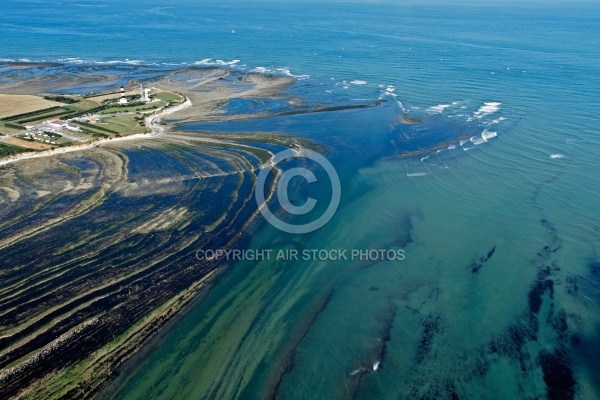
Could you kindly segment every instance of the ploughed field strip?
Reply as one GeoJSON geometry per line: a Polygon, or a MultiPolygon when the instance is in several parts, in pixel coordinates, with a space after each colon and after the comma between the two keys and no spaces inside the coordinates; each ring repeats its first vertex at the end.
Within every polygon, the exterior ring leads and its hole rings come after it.
{"type": "Polygon", "coordinates": [[[0,170],[1,189],[0,250],[0,388],[1,397],[15,396],[84,398],[93,395],[108,376],[150,336],[193,297],[216,270],[215,263],[197,261],[194,254],[198,249],[223,247],[237,239],[256,211],[253,194],[260,152],[247,145],[229,148],[209,143],[182,142],[175,140],[151,144],[140,142],[123,149],[101,148],[82,153],[9,165],[0,170]]]}

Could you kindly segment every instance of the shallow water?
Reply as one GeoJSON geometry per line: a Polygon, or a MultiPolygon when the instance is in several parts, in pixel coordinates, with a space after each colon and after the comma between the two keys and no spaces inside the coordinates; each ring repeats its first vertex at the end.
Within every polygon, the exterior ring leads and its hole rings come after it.
{"type": "MultiPolygon", "coordinates": [[[[468,6],[310,5],[183,4],[174,9],[152,3],[134,10],[127,4],[73,2],[73,13],[65,16],[57,2],[43,2],[35,6],[13,1],[7,3],[37,29],[25,38],[12,12],[1,15],[1,47],[5,58],[43,60],[76,57],[73,61],[141,60],[145,63],[224,65],[244,71],[271,71],[300,77],[289,93],[313,104],[370,104],[381,98],[387,102],[372,108],[286,115],[232,123],[192,123],[179,126],[182,130],[255,131],[279,132],[312,139],[328,146],[327,156],[339,173],[342,186],[342,205],[330,223],[314,233],[298,236],[285,234],[265,224],[253,231],[249,249],[405,249],[405,261],[352,260],[344,261],[250,261],[233,263],[211,292],[174,327],[114,394],[116,398],[529,398],[598,398],[600,270],[600,206],[596,156],[600,147],[596,118],[600,58],[592,49],[599,40],[597,6],[468,6]],[[39,9],[71,28],[55,31],[39,9]],[[404,110],[424,123],[413,125],[398,123],[404,110]],[[109,36],[116,35],[123,45],[115,47],[109,36]],[[144,36],[133,33],[146,23],[144,36]],[[97,46],[84,46],[91,39],[97,46]]],[[[230,102],[226,112],[277,111],[281,103],[230,102]]],[[[298,199],[318,194],[298,191],[298,199]]]]}

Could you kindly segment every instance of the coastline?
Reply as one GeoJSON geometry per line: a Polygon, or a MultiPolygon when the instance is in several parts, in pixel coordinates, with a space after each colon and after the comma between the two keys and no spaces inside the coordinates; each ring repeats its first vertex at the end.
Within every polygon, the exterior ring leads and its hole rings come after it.
{"type": "Polygon", "coordinates": [[[109,400],[115,398],[114,396],[127,382],[130,377],[143,363],[145,358],[155,350],[169,333],[171,328],[177,325],[180,321],[186,317],[187,313],[200,303],[227,270],[228,269],[219,267],[214,269],[206,278],[202,285],[197,289],[187,302],[182,303],[181,307],[175,312],[146,340],[142,340],[140,344],[115,370],[112,376],[105,380],[101,385],[99,390],[94,397],[98,400],[109,400]]]}
{"type": "MultiPolygon", "coordinates": [[[[124,198],[162,193],[162,180],[152,182],[152,168],[146,170],[148,179],[127,179],[128,158],[118,153],[119,147],[114,145],[114,151],[106,151],[111,143],[122,144],[129,141],[156,139],[189,145],[192,141],[201,145],[201,153],[223,160],[229,167],[211,176],[228,176],[235,185],[215,193],[218,197],[228,196],[228,190],[233,190],[231,198],[243,200],[235,205],[224,202],[202,229],[190,227],[185,237],[177,237],[179,231],[201,220],[197,212],[191,211],[187,202],[173,209],[169,204],[157,205],[157,212],[140,214],[138,206],[134,210],[124,209],[110,215],[135,215],[152,227],[140,240],[151,240],[157,233],[168,232],[173,241],[153,258],[150,265],[134,261],[126,266],[149,278],[173,273],[164,286],[151,285],[145,288],[150,300],[136,306],[139,284],[122,283],[131,278],[109,273],[101,287],[83,285],[79,289],[77,281],[64,281],[61,285],[76,286],[74,299],[64,298],[77,307],[74,312],[68,308],[62,317],[65,323],[37,327],[37,319],[22,318],[26,326],[15,320],[4,339],[8,342],[4,356],[12,361],[1,367],[0,382],[13,382],[0,393],[19,397],[37,396],[54,398],[69,388],[83,398],[90,398],[101,393],[108,393],[122,382],[116,377],[138,367],[141,359],[159,343],[173,325],[200,301],[227,268],[223,265],[199,265],[176,272],[183,264],[177,264],[167,272],[162,272],[161,260],[181,254],[184,249],[208,246],[230,247],[244,242],[246,232],[257,226],[259,210],[255,204],[253,193],[257,171],[272,165],[273,149],[260,147],[260,143],[291,147],[296,153],[304,142],[291,138],[275,138],[269,133],[253,133],[256,144],[248,143],[245,135],[231,137],[205,132],[191,134],[170,131],[171,125],[163,122],[165,117],[179,112],[177,120],[202,117],[221,118],[219,109],[225,100],[237,97],[281,96],[280,91],[292,82],[287,78],[250,75],[240,84],[219,80],[220,75],[212,78],[196,91],[181,90],[183,102],[149,112],[143,119],[147,132],[32,153],[19,154],[0,160],[6,185],[12,187],[13,201],[7,205],[15,208],[35,199],[36,192],[43,203],[50,204],[67,199],[73,194],[90,192],[90,201],[80,201],[66,214],[43,223],[32,230],[16,232],[6,240],[12,246],[18,246],[47,232],[60,230],[62,225],[88,214],[107,212],[102,206],[118,191],[124,198]],[[92,302],[104,300],[91,293],[104,291],[109,290],[127,290],[117,302],[135,311],[145,310],[146,315],[134,322],[126,315],[106,311],[106,315],[98,316],[91,311],[92,302]],[[53,162],[53,157],[82,152],[72,157],[97,162],[98,170],[53,162]],[[43,336],[47,343],[37,347],[24,338],[33,334],[43,336]],[[20,185],[30,177],[36,188],[33,197],[20,185]],[[54,370],[47,358],[59,356],[67,362],[54,370]],[[52,171],[55,167],[76,175],[67,178],[52,171]],[[201,239],[202,231],[215,238],[206,243],[201,239]],[[83,170],[99,177],[100,181],[84,177],[83,170]],[[79,303],[82,296],[90,296],[91,302],[79,303]],[[15,335],[25,336],[19,342],[11,343],[15,335]],[[25,358],[11,359],[17,352],[22,352],[25,358]],[[118,336],[110,336],[109,331],[116,331],[118,336]],[[68,323],[72,328],[62,330],[68,323]],[[33,160],[31,164],[19,161],[33,160]],[[94,331],[103,333],[90,335],[94,331]]],[[[89,270],[75,272],[84,276],[104,267],[102,262],[94,264],[96,243],[84,235],[73,243],[55,242],[60,255],[80,246],[91,246],[94,250],[79,257],[94,266],[89,270]]],[[[121,242],[143,233],[135,229],[123,230],[111,228],[111,233],[106,240],[109,248],[117,248],[121,242]]],[[[189,174],[208,183],[194,187],[193,197],[205,193],[202,185],[211,185],[196,164],[189,160],[189,174]]],[[[49,261],[49,281],[59,280],[61,275],[52,273],[53,268],[64,268],[60,260],[49,261]]],[[[180,171],[173,169],[170,181],[177,182],[180,171]]],[[[272,200],[275,185],[270,185],[266,201],[272,200]]],[[[279,171],[275,168],[275,182],[281,177],[279,171]]],[[[169,152],[170,156],[181,160],[186,159],[169,152]]],[[[204,167],[209,171],[217,164],[209,164],[204,167]]],[[[51,310],[42,310],[44,319],[51,310]]]]}
{"type": "Polygon", "coordinates": [[[108,143],[116,143],[126,141],[156,138],[165,134],[165,128],[159,124],[163,117],[185,109],[193,105],[191,100],[186,95],[184,103],[180,104],[155,111],[144,119],[145,125],[150,129],[150,133],[144,133],[136,134],[115,138],[103,139],[99,139],[92,142],[78,145],[73,145],[61,148],[36,152],[28,152],[6,157],[0,160],[0,167],[16,162],[21,161],[58,155],[92,149],[108,143]]]}
{"type": "MultiPolygon", "coordinates": [[[[78,118],[55,118],[91,123],[80,132],[58,138],[36,138],[25,133],[51,120],[47,115],[37,123],[0,123],[0,399],[90,399],[133,400],[212,399],[529,398],[600,399],[600,202],[594,201],[600,193],[597,78],[600,74],[600,53],[590,51],[600,40],[600,8],[590,2],[555,4],[536,2],[491,5],[383,2],[246,2],[238,3],[182,2],[174,5],[109,1],[101,2],[7,2],[1,17],[0,94],[79,98],[79,104],[56,104],[62,110],[89,110],[106,94],[146,87],[167,93],[164,102],[93,111],[78,118]],[[259,169],[270,167],[269,154],[317,143],[340,177],[342,201],[330,221],[320,231],[290,236],[267,223],[250,194],[259,169]],[[239,233],[231,248],[255,255],[270,249],[270,259],[208,265],[198,261],[195,252],[218,248],[239,233]],[[297,79],[281,92],[251,91],[261,79],[273,87],[283,74],[297,79]],[[404,261],[369,257],[353,260],[351,252],[378,253],[403,249],[404,261]],[[158,113],[187,100],[194,105],[153,121],[158,113]],[[22,161],[2,162],[29,147],[22,161]],[[350,108],[380,100],[386,103],[370,108],[350,108]],[[4,380],[3,370],[24,365],[4,380]]],[[[316,218],[326,210],[330,183],[321,167],[300,159],[276,165],[282,171],[307,165],[318,181],[310,184],[310,172],[281,181],[291,205],[300,207],[312,197],[317,201],[312,213],[290,216],[277,195],[266,205],[275,217],[292,222],[316,218]]],[[[273,168],[264,191],[269,193],[278,176],[273,168]]],[[[13,102],[11,114],[34,112],[13,102]]]]}

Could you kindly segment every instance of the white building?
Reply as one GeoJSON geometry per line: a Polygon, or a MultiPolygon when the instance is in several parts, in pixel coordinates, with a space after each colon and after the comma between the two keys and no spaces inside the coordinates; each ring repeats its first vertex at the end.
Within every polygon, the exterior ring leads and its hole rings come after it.
{"type": "Polygon", "coordinates": [[[68,124],[64,126],[66,127],[65,128],[72,131],[81,131],[81,129],[77,126],[72,125],[68,124]]]}
{"type": "Polygon", "coordinates": [[[144,88],[142,84],[140,84],[140,99],[145,102],[151,102],[152,100],[152,98],[150,94],[150,89],[148,88],[144,88]]]}
{"type": "Polygon", "coordinates": [[[46,122],[46,126],[51,127],[49,128],[59,129],[63,128],[66,124],[65,122],[58,119],[54,119],[46,122]]]}

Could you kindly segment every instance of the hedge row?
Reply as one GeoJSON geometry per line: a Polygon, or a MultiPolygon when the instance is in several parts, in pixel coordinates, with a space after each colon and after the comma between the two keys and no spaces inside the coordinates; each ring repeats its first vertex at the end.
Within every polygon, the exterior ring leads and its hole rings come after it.
{"type": "Polygon", "coordinates": [[[68,110],[66,111],[62,111],[57,113],[45,114],[38,115],[30,118],[19,120],[17,121],[21,124],[39,120],[42,119],[58,117],[64,118],[64,116],[72,113],[73,112],[68,110]]]}
{"type": "Polygon", "coordinates": [[[42,97],[46,100],[54,101],[63,103],[68,104],[73,104],[79,102],[79,100],[59,95],[51,95],[42,97]]]}
{"type": "Polygon", "coordinates": [[[15,123],[7,122],[2,123],[7,127],[9,128],[21,130],[25,130],[26,128],[23,126],[15,123]]]}
{"type": "Polygon", "coordinates": [[[4,143],[0,143],[0,157],[16,154],[24,152],[33,151],[32,149],[29,149],[4,143]]]}

